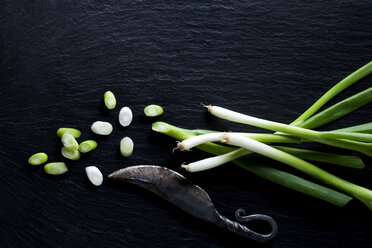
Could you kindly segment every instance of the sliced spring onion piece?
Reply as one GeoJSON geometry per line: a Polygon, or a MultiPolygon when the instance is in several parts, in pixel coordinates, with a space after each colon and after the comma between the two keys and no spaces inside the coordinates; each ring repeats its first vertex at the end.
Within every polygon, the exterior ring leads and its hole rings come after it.
{"type": "Polygon", "coordinates": [[[120,124],[124,127],[129,126],[132,121],[133,117],[131,109],[128,107],[123,107],[120,111],[119,116],[119,120],[120,124]]]}
{"type": "Polygon", "coordinates": [[[147,105],[149,106],[145,107],[144,112],[146,116],[153,117],[160,116],[163,112],[163,108],[161,106],[157,105],[147,105]]]}
{"type": "Polygon", "coordinates": [[[66,147],[62,147],[61,152],[64,157],[71,160],[76,160],[80,159],[81,155],[79,151],[80,150],[73,150],[69,149],[66,147]]]}
{"type": "Polygon", "coordinates": [[[114,109],[116,105],[116,99],[114,95],[111,91],[106,91],[104,95],[104,102],[107,108],[110,109],[114,109]]]}
{"type": "Polygon", "coordinates": [[[295,126],[288,125],[276,122],[266,120],[258,118],[243,114],[220,107],[214,106],[208,106],[208,111],[212,114],[220,118],[228,120],[239,123],[241,123],[258,127],[274,131],[277,131],[289,134],[294,136],[337,147],[351,150],[361,152],[369,156],[372,156],[372,144],[355,141],[351,140],[339,139],[326,139],[322,137],[321,132],[316,131],[295,126]]]}
{"type": "Polygon", "coordinates": [[[308,109],[300,116],[293,122],[290,124],[296,126],[301,126],[302,123],[308,119],[316,112],[325,104],[331,99],[345,89],[355,83],[359,80],[365,77],[371,73],[372,73],[372,62],[369,62],[369,63],[365,65],[349,75],[330,89],[320,98],[308,109]]]}
{"type": "Polygon", "coordinates": [[[40,152],[41,153],[37,153],[29,157],[31,158],[28,159],[28,163],[32,165],[39,165],[45,163],[47,161],[48,157],[46,153],[40,152]]]}
{"type": "Polygon", "coordinates": [[[44,166],[44,171],[48,174],[55,175],[59,175],[64,173],[68,171],[68,169],[65,163],[61,162],[52,162],[54,163],[49,163],[44,166]]]}
{"type": "Polygon", "coordinates": [[[311,117],[298,126],[305,128],[312,129],[322,126],[342,117],[363,106],[371,102],[372,102],[372,87],[367,89],[344,100],[339,102],[311,117]]]}
{"type": "Polygon", "coordinates": [[[88,178],[91,182],[92,184],[96,186],[100,186],[102,184],[103,180],[103,176],[99,169],[95,166],[89,166],[85,168],[86,173],[88,178]]]}
{"type": "Polygon", "coordinates": [[[219,141],[224,142],[228,144],[244,148],[251,151],[273,159],[286,164],[303,172],[314,178],[340,190],[356,198],[362,202],[372,211],[372,191],[368,189],[355,184],[351,183],[325,171],[310,163],[265,144],[243,136],[231,133],[213,133],[214,139],[211,134],[207,134],[190,138],[189,140],[185,140],[179,143],[179,147],[184,147],[184,141],[187,145],[188,149],[203,143],[207,140],[208,142],[219,141]],[[208,137],[201,137],[206,136],[208,137]]]}
{"type": "MultiPolygon", "coordinates": [[[[294,175],[263,164],[258,164],[251,161],[248,161],[244,158],[238,158],[232,162],[256,175],[283,186],[314,197],[331,203],[338,206],[345,206],[352,198],[344,194],[294,175]]],[[[166,135],[179,140],[184,140],[195,136],[197,135],[190,130],[181,128],[162,122],[155,122],[152,126],[152,130],[166,135]]],[[[237,148],[229,147],[212,143],[205,143],[197,146],[197,148],[208,153],[215,155],[221,155],[232,151],[237,148]]]]}
{"type": "Polygon", "coordinates": [[[79,138],[81,136],[81,132],[79,130],[72,128],[60,128],[57,130],[57,134],[61,139],[64,133],[69,133],[75,138],[79,138]]]}
{"type": "Polygon", "coordinates": [[[134,144],[131,138],[127,137],[125,137],[121,140],[120,145],[120,150],[121,154],[125,157],[127,157],[131,156],[132,152],[133,152],[134,144]]]}
{"type": "Polygon", "coordinates": [[[101,135],[110,135],[113,129],[112,125],[110,123],[101,121],[97,121],[93,123],[91,127],[91,131],[96,134],[101,135]]]}
{"type": "Polygon", "coordinates": [[[93,140],[87,140],[82,142],[81,142],[79,146],[79,151],[83,153],[85,153],[89,152],[93,150],[97,147],[97,142],[93,140]]]}
{"type": "Polygon", "coordinates": [[[74,138],[72,134],[68,133],[64,133],[61,139],[64,146],[65,147],[68,149],[73,150],[77,150],[79,147],[79,145],[75,138],[74,138]]]}

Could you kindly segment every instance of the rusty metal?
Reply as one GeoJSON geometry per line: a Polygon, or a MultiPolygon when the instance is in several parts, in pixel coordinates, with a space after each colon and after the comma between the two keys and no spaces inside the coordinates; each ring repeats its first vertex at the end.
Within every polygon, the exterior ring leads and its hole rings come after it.
{"type": "Polygon", "coordinates": [[[246,215],[244,210],[238,209],[235,214],[237,221],[242,222],[246,222],[254,220],[264,221],[271,225],[271,232],[266,234],[258,233],[237,222],[230,220],[219,214],[207,193],[202,189],[188,180],[180,174],[174,171],[164,167],[151,165],[140,165],[125,168],[114,172],[108,176],[111,179],[137,185],[158,195],[169,202],[180,208],[191,215],[202,220],[212,223],[218,227],[225,228],[239,235],[253,239],[257,241],[264,242],[271,240],[277,233],[277,223],[269,216],[260,214],[246,215]]]}

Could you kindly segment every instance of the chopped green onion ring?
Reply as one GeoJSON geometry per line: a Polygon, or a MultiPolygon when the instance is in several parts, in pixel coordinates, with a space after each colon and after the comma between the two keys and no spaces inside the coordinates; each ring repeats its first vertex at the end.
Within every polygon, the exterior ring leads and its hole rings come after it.
{"type": "Polygon", "coordinates": [[[97,147],[97,142],[93,140],[87,140],[82,142],[81,142],[79,146],[79,151],[83,153],[85,153],[89,152],[93,150],[97,147]]]}
{"type": "Polygon", "coordinates": [[[106,91],[104,95],[104,102],[107,108],[110,109],[114,109],[116,105],[116,99],[114,95],[111,91],[106,91]]]}
{"type": "Polygon", "coordinates": [[[125,157],[128,157],[132,155],[134,145],[132,139],[128,137],[125,137],[121,140],[120,145],[120,150],[121,154],[125,157]]]}
{"type": "Polygon", "coordinates": [[[101,121],[97,121],[93,123],[91,127],[91,131],[96,134],[101,135],[110,135],[113,129],[112,125],[110,123],[101,121]]]}
{"type": "Polygon", "coordinates": [[[61,152],[64,157],[71,160],[76,160],[80,159],[81,155],[79,151],[77,150],[71,150],[65,147],[62,147],[61,152]]]}
{"type": "Polygon", "coordinates": [[[146,116],[153,117],[160,116],[163,112],[163,108],[161,106],[157,105],[147,105],[149,106],[145,107],[144,112],[146,116]]]}
{"type": "Polygon", "coordinates": [[[79,145],[75,138],[70,133],[67,133],[63,134],[63,135],[61,139],[64,146],[68,149],[73,150],[77,150],[79,147],[79,145]]]}
{"type": "Polygon", "coordinates": [[[41,153],[37,153],[33,155],[28,159],[28,163],[32,165],[39,165],[45,163],[47,161],[48,157],[46,153],[40,152],[41,153]]]}
{"type": "Polygon", "coordinates": [[[49,163],[44,166],[44,170],[47,174],[54,175],[58,175],[63,174],[68,171],[68,169],[65,163],[61,162],[52,162],[54,163],[49,163]]]}
{"type": "Polygon", "coordinates": [[[81,136],[81,132],[79,130],[72,128],[60,128],[57,130],[57,134],[61,139],[63,135],[63,134],[68,133],[69,133],[75,138],[79,138],[81,136]]]}

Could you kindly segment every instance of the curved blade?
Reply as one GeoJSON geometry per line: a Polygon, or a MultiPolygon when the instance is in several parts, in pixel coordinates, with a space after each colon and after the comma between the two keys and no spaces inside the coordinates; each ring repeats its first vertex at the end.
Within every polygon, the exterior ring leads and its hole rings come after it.
{"type": "Polygon", "coordinates": [[[178,173],[174,171],[164,167],[149,165],[142,165],[138,166],[132,166],[114,172],[108,176],[109,178],[117,181],[121,181],[137,185],[152,192],[197,218],[217,224],[219,221],[219,217],[209,196],[204,190],[194,184],[178,173]]]}

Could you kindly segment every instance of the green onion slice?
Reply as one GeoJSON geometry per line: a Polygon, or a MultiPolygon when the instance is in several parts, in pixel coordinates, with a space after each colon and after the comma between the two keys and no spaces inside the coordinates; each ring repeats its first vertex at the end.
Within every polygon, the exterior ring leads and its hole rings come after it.
{"type": "Polygon", "coordinates": [[[85,153],[89,152],[93,150],[97,147],[97,142],[93,140],[87,140],[82,142],[81,142],[79,146],[79,151],[83,153],[85,153]]]}
{"type": "Polygon", "coordinates": [[[68,171],[68,169],[65,163],[61,162],[52,162],[54,163],[49,163],[44,166],[44,170],[47,174],[54,175],[58,175],[63,174],[68,171]]]}
{"type": "Polygon", "coordinates": [[[46,153],[40,152],[41,153],[37,153],[33,155],[28,159],[28,163],[32,165],[39,165],[45,163],[47,161],[48,157],[46,153]]]}
{"type": "Polygon", "coordinates": [[[106,91],[104,95],[104,102],[107,108],[110,109],[114,109],[116,105],[116,99],[114,95],[111,91],[106,91]]]}
{"type": "Polygon", "coordinates": [[[149,106],[145,107],[144,112],[146,116],[153,117],[160,116],[163,112],[163,108],[161,106],[157,105],[147,105],[149,106]]]}
{"type": "Polygon", "coordinates": [[[79,138],[81,136],[81,132],[79,130],[72,128],[60,128],[57,130],[57,134],[61,139],[63,135],[63,134],[67,133],[71,134],[74,138],[79,138]]]}
{"type": "Polygon", "coordinates": [[[64,157],[71,160],[76,160],[80,159],[81,155],[79,151],[77,150],[71,150],[65,147],[62,147],[61,152],[64,157]]]}
{"type": "Polygon", "coordinates": [[[128,137],[125,137],[121,140],[120,145],[120,150],[121,154],[125,157],[128,157],[132,155],[134,145],[132,139],[128,137]]]}
{"type": "Polygon", "coordinates": [[[68,149],[73,150],[77,150],[79,147],[79,145],[75,138],[69,133],[65,133],[64,135],[63,133],[62,139],[61,139],[64,146],[68,149]]]}

